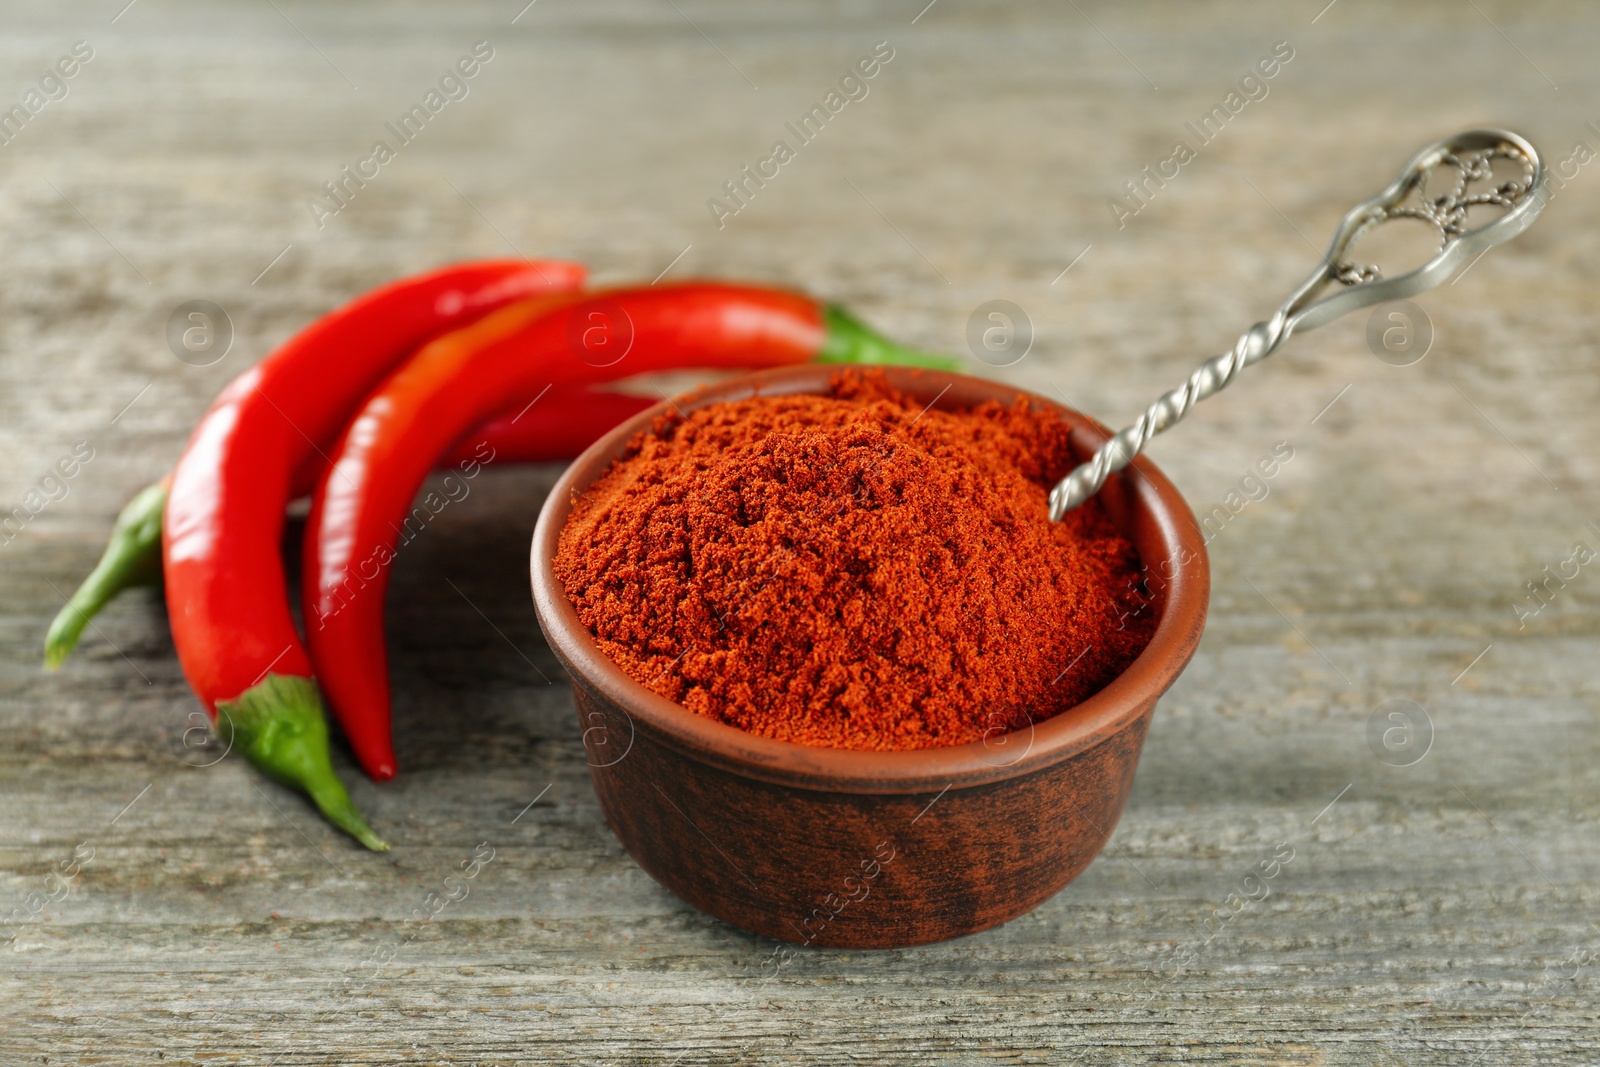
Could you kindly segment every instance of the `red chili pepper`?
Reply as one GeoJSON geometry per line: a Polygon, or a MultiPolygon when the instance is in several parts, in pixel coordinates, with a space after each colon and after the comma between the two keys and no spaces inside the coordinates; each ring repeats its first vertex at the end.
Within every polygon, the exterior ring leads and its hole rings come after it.
{"type": "Polygon", "coordinates": [[[467,430],[516,397],[532,397],[545,388],[684,367],[752,369],[798,363],[817,358],[841,362],[914,362],[950,366],[952,361],[896,347],[836,308],[826,308],[800,294],[724,284],[690,283],[592,294],[560,303],[555,310],[537,301],[514,305],[432,342],[380,386],[352,421],[313,500],[306,531],[302,597],[309,644],[319,680],[358,760],[371,776],[383,780],[395,774],[383,615],[389,565],[418,488],[439,455],[467,430]]]}
{"type": "Polygon", "coordinates": [[[310,663],[294,628],[285,591],[280,538],[293,475],[308,455],[338,432],[363,396],[423,341],[450,327],[535,293],[573,291],[583,284],[583,268],[570,263],[497,261],[449,267],[377,289],[321,320],[232,382],[203,415],[173,473],[164,516],[163,565],[172,635],[186,678],[215,719],[220,734],[268,775],[306,791],[328,819],[374,849],[386,848],[349,801],[329,762],[326,724],[310,663]]]}

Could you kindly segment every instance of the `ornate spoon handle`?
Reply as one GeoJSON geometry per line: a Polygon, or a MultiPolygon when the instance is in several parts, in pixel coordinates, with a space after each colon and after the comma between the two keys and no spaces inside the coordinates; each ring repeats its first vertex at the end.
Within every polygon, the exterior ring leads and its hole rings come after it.
{"type": "Polygon", "coordinates": [[[1312,330],[1358,308],[1408,297],[1439,285],[1489,249],[1521,233],[1533,222],[1547,199],[1547,177],[1539,155],[1529,141],[1507,130],[1472,130],[1435,143],[1418,152],[1388,188],[1352,209],[1343,218],[1322,262],[1267,321],[1255,323],[1227,352],[1200,365],[1179,388],[1169,391],[1053,487],[1049,495],[1049,516],[1055,521],[1096,493],[1110,475],[1129,464],[1155,436],[1182,419],[1196,403],[1228,385],[1242,369],[1269,356],[1296,331],[1312,330]],[[1419,219],[1433,226],[1440,235],[1439,251],[1425,265],[1385,280],[1376,266],[1358,267],[1347,258],[1357,239],[1378,226],[1396,218],[1419,219]],[[1481,226],[1468,229],[1468,210],[1474,207],[1499,208],[1503,213],[1481,226]],[[1495,183],[1493,168],[1496,160],[1505,160],[1521,168],[1521,177],[1495,183]],[[1445,166],[1456,172],[1449,190],[1429,190],[1429,179],[1445,166]],[[1331,284],[1343,287],[1320,300],[1319,294],[1331,284]]]}

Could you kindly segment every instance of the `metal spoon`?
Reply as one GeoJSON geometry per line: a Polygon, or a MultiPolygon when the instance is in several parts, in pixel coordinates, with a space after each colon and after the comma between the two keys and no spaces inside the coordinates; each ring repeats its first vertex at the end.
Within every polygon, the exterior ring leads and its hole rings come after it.
{"type": "Polygon", "coordinates": [[[1199,366],[1183,385],[1152,403],[1134,423],[1121,431],[1052,488],[1049,497],[1049,517],[1055,521],[1096,493],[1110,474],[1123,468],[1146,447],[1152,437],[1174,425],[1199,401],[1227,386],[1241,369],[1267,357],[1295,332],[1313,329],[1359,308],[1412,296],[1441,284],[1494,246],[1513,238],[1532,223],[1548,199],[1546,171],[1537,152],[1528,140],[1506,130],[1484,129],[1465,132],[1427,146],[1412,159],[1388,188],[1352,209],[1343,218],[1321,264],[1266,322],[1258,322],[1241,336],[1230,351],[1199,366]],[[1396,218],[1419,219],[1434,226],[1440,236],[1440,250],[1424,266],[1385,280],[1376,266],[1357,267],[1346,258],[1357,240],[1378,226],[1396,218]],[[1487,187],[1497,158],[1520,164],[1523,177],[1487,187]],[[1452,167],[1458,173],[1452,190],[1437,194],[1427,189],[1429,178],[1442,167],[1452,167]],[[1468,229],[1468,209],[1481,206],[1504,208],[1504,213],[1482,226],[1468,229]],[[1330,284],[1344,287],[1329,297],[1315,299],[1330,284]]]}

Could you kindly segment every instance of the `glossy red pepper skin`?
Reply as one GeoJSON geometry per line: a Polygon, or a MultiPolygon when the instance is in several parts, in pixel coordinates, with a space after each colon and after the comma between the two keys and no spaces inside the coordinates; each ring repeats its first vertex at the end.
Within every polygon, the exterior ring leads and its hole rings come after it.
{"type": "Polygon", "coordinates": [[[426,339],[538,293],[574,291],[583,285],[583,267],[565,262],[492,261],[454,266],[380,287],[320,320],[231,383],[203,415],[174,471],[163,518],[163,567],[173,639],[187,680],[214,719],[220,703],[234,701],[272,676],[309,679],[312,666],[292,622],[280,552],[280,538],[294,473],[322,442],[332,440],[367,393],[426,339]]]}
{"type": "Polygon", "coordinates": [[[595,293],[550,305],[533,302],[512,306],[431,343],[381,385],[353,419],[315,496],[305,535],[302,602],[309,643],[318,678],[359,762],[374,778],[387,779],[396,771],[390,728],[390,697],[383,620],[389,568],[416,492],[438,456],[462,434],[517,397],[534,397],[541,389],[683,367],[755,369],[800,363],[823,354],[844,361],[924,361],[878,337],[834,309],[825,309],[802,294],[726,284],[686,283],[595,293]]]}

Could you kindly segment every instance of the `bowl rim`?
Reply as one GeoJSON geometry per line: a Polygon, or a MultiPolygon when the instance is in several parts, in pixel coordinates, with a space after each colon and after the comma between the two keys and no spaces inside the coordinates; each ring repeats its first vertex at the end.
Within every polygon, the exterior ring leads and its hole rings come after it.
{"type": "MultiPolygon", "coordinates": [[[[837,364],[807,364],[740,375],[667,399],[618,425],[586,449],[560,476],[541,509],[532,540],[530,565],[533,597],[544,636],[574,682],[596,692],[628,717],[630,728],[710,766],[773,784],[839,793],[917,794],[990,784],[1043,770],[1111,737],[1142,719],[1193,657],[1205,622],[1210,580],[1204,537],[1187,503],[1155,465],[1142,455],[1117,476],[1136,507],[1151,513],[1166,561],[1178,560],[1165,580],[1165,606],[1150,643],[1122,674],[1082,703],[1026,730],[958,746],[887,752],[821,748],[760,736],[699,715],[659,695],[633,679],[603,653],[578,616],[553,568],[555,553],[575,495],[598,479],[636,435],[669,410],[682,414],[708,404],[747,398],[821,392],[843,367],[837,364]],[[1025,736],[1028,743],[1019,756],[1005,748],[1025,736]]],[[[965,407],[988,398],[1011,404],[1020,398],[1058,413],[1073,426],[1073,447],[1084,457],[1111,435],[1106,426],[1051,399],[1000,382],[937,370],[886,366],[879,368],[895,387],[916,396],[941,396],[955,388],[965,407]]],[[[637,740],[630,736],[621,762],[637,740]]]]}

